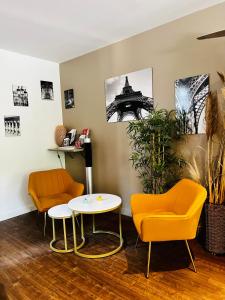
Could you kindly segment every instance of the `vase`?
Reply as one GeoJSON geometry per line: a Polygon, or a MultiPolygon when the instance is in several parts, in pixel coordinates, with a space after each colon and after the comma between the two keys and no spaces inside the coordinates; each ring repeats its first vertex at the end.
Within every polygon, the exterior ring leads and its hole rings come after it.
{"type": "Polygon", "coordinates": [[[58,125],[55,130],[55,141],[58,146],[62,146],[63,145],[63,141],[66,136],[67,131],[66,128],[62,125],[58,125]]]}
{"type": "Polygon", "coordinates": [[[206,222],[206,249],[212,253],[215,254],[224,254],[225,252],[225,206],[221,205],[206,204],[205,206],[206,222]]]}

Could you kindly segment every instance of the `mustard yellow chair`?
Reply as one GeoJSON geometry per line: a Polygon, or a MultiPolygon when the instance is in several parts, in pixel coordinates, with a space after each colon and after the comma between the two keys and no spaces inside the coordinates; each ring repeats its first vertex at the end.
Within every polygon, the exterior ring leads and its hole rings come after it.
{"type": "Polygon", "coordinates": [[[133,194],[131,197],[131,209],[134,223],[141,240],[149,243],[148,252],[147,272],[146,276],[149,277],[149,273],[151,249],[151,242],[158,241],[184,240],[195,272],[196,270],[190,249],[187,240],[195,238],[201,212],[202,208],[207,196],[206,189],[202,186],[189,179],[182,179],[172,188],[167,192],[163,194],[133,194]]]}
{"type": "Polygon", "coordinates": [[[48,209],[56,205],[68,203],[72,199],[83,194],[84,189],[84,185],[73,180],[69,173],[64,169],[51,169],[53,170],[40,171],[34,172],[29,175],[28,188],[28,192],[32,199],[39,212],[44,213],[44,233],[45,235],[46,221],[46,213],[48,209]]]}

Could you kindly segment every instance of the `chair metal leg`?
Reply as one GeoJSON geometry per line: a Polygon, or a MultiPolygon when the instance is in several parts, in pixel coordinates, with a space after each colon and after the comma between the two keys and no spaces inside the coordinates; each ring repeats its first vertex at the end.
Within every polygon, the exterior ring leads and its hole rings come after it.
{"type": "Polygon", "coordinates": [[[190,257],[193,267],[195,273],[197,273],[197,272],[194,262],[192,255],[190,250],[189,245],[187,240],[185,240],[185,243],[190,257]]]}
{"type": "Polygon", "coordinates": [[[136,240],[135,247],[136,249],[138,244],[139,239],[139,235],[138,235],[136,240]]]}
{"type": "Polygon", "coordinates": [[[47,212],[44,212],[44,238],[46,234],[46,222],[47,216],[47,212]]]}
{"type": "Polygon", "coordinates": [[[151,242],[149,242],[148,253],[147,269],[146,277],[149,278],[149,274],[150,264],[151,248],[151,242]]]}

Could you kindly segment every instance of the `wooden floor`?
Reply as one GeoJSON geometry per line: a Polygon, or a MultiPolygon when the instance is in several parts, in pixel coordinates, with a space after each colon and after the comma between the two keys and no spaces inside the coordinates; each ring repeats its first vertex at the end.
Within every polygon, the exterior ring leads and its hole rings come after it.
{"type": "MultiPolygon", "coordinates": [[[[144,274],[146,267],[147,245],[139,242],[138,249],[135,248],[136,235],[131,218],[123,217],[123,233],[125,240],[124,248],[118,253],[110,257],[96,260],[77,257],[73,253],[67,254],[58,254],[49,250],[49,242],[51,238],[51,227],[49,222],[47,236],[44,240],[42,236],[41,220],[37,218],[36,213],[30,213],[0,223],[0,299],[61,299],[167,299],[225,299],[225,257],[215,257],[208,253],[195,241],[190,244],[195,254],[195,261],[198,273],[194,273],[188,267],[189,261],[184,242],[155,243],[152,248],[151,273],[149,280],[145,278],[144,274]]],[[[87,253],[91,251],[96,253],[107,250],[112,249],[117,241],[114,237],[106,237],[99,235],[95,237],[88,235],[88,245],[82,250],[87,253]]],[[[103,228],[116,230],[117,215],[108,214],[98,217],[97,221],[103,228]]],[[[87,231],[90,231],[90,219],[85,219],[87,231]]],[[[57,224],[57,233],[61,228],[61,224],[57,224]]],[[[72,226],[68,226],[70,233],[72,226]]]]}

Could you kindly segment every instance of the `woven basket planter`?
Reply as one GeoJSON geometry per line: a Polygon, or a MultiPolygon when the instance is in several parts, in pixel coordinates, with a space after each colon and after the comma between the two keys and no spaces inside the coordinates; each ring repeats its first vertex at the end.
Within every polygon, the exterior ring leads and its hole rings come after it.
{"type": "Polygon", "coordinates": [[[206,221],[206,249],[214,254],[224,254],[225,252],[225,206],[219,205],[212,205],[207,204],[205,205],[206,221]]]}

